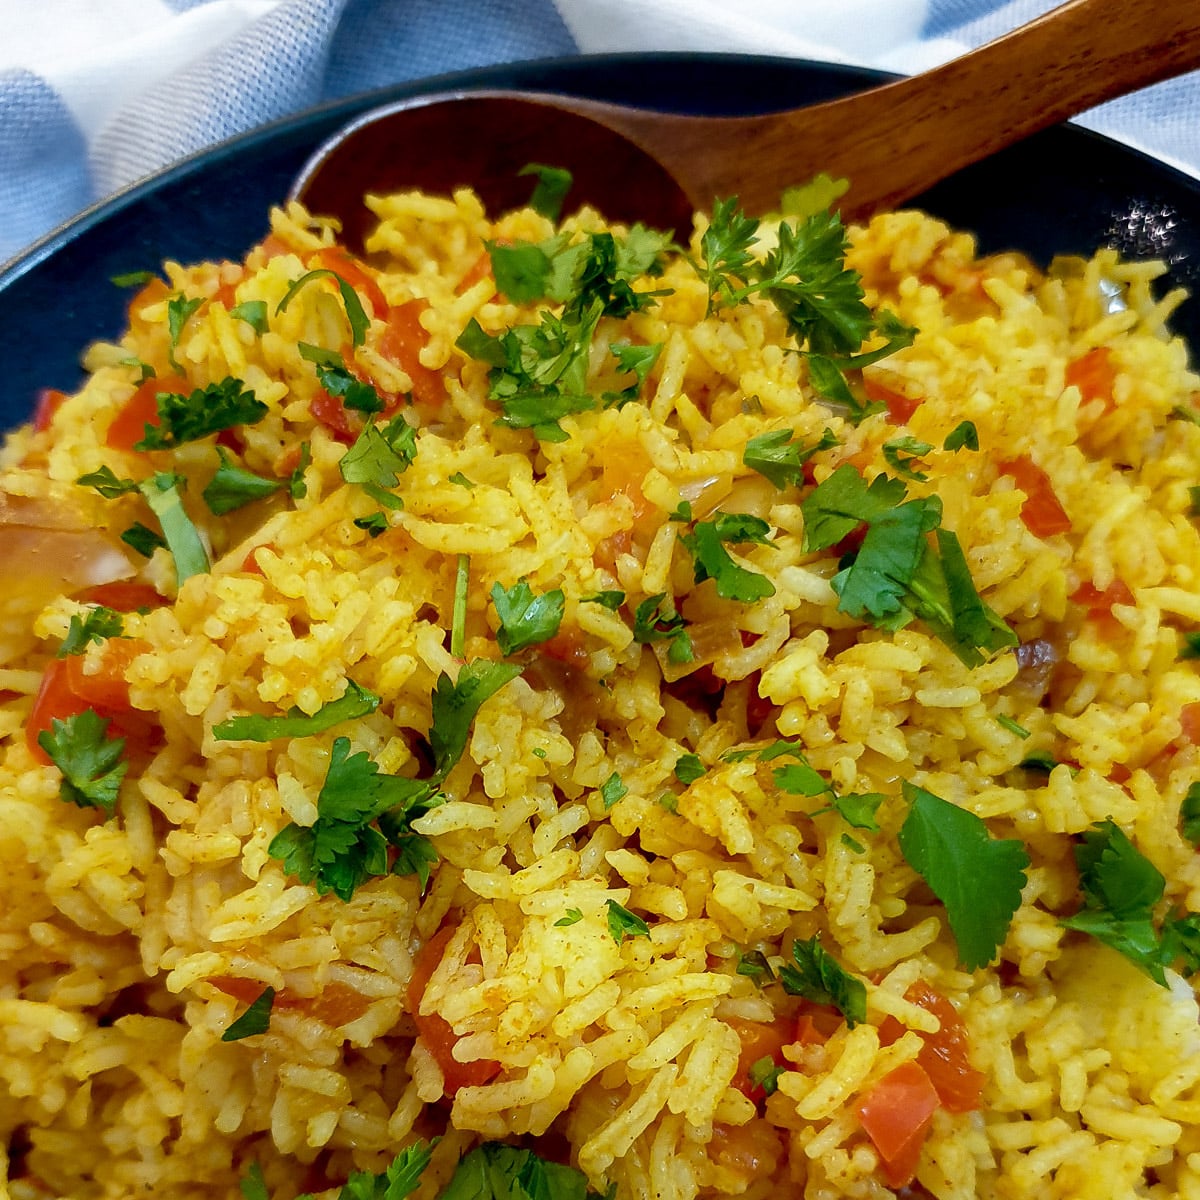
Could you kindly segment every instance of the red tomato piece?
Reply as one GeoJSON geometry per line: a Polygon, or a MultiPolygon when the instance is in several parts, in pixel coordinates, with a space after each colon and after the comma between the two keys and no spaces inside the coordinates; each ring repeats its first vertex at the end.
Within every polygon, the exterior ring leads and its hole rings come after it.
{"type": "Polygon", "coordinates": [[[879,1153],[888,1183],[894,1187],[905,1186],[914,1177],[920,1150],[934,1114],[940,1104],[940,1098],[924,1068],[914,1060],[902,1064],[877,1081],[856,1106],[856,1115],[879,1153]]]}
{"type": "Polygon", "coordinates": [[[178,375],[168,375],[161,377],[152,377],[145,380],[119,410],[105,435],[105,444],[110,448],[127,451],[132,451],[137,443],[144,438],[146,425],[156,426],[160,424],[156,398],[159,393],[174,393],[189,394],[193,389],[186,379],[178,375]]]}
{"type": "Polygon", "coordinates": [[[78,595],[77,599],[84,603],[100,605],[121,613],[133,612],[143,608],[156,608],[168,602],[154,588],[147,584],[128,581],[115,581],[109,583],[92,586],[78,595]]]}
{"type": "Polygon", "coordinates": [[[410,378],[414,403],[427,409],[438,409],[446,397],[445,386],[440,374],[424,365],[419,358],[420,351],[427,345],[430,337],[420,322],[420,316],[429,306],[425,299],[414,299],[391,308],[387,315],[387,328],[378,343],[378,350],[381,355],[401,368],[410,378]]]}
{"type": "Polygon", "coordinates": [[[453,1048],[458,1039],[449,1023],[437,1013],[423,1014],[419,1013],[420,1003],[429,980],[444,955],[445,949],[455,930],[455,926],[448,925],[442,927],[420,950],[414,962],[413,972],[406,990],[407,1003],[421,1039],[442,1070],[446,1095],[453,1097],[462,1086],[479,1086],[488,1082],[500,1072],[501,1064],[489,1060],[459,1061],[453,1055],[453,1048]]]}
{"type": "Polygon", "coordinates": [[[324,269],[332,271],[348,283],[363,298],[369,302],[372,316],[382,320],[387,313],[389,306],[377,282],[364,266],[339,247],[327,247],[317,251],[308,258],[309,269],[324,269]]]}
{"type": "Polygon", "coordinates": [[[969,1054],[969,1036],[966,1026],[954,1005],[945,996],[919,980],[908,989],[905,997],[939,1018],[940,1028],[936,1033],[923,1035],[925,1045],[917,1060],[933,1084],[943,1105],[949,1111],[957,1113],[978,1110],[985,1076],[971,1065],[969,1054]]]}
{"type": "Polygon", "coordinates": [[[1200,701],[1183,705],[1180,711],[1181,736],[1194,745],[1200,745],[1200,701]]]}
{"type": "Polygon", "coordinates": [[[43,432],[48,429],[55,414],[67,398],[67,394],[57,389],[43,388],[37,394],[37,398],[33,421],[33,427],[38,432],[43,432]]]}
{"type": "Polygon", "coordinates": [[[882,403],[886,405],[890,421],[894,424],[906,424],[923,402],[923,397],[912,398],[885,386],[874,379],[864,375],[863,385],[866,396],[872,403],[882,403]]]}
{"type": "Polygon", "coordinates": [[[324,389],[319,389],[309,405],[310,412],[314,419],[327,428],[337,440],[347,444],[353,443],[358,436],[350,416],[341,399],[332,395],[324,389]]]}
{"type": "Polygon", "coordinates": [[[1116,579],[1102,591],[1098,589],[1089,581],[1084,583],[1071,594],[1070,599],[1087,609],[1087,619],[1101,625],[1110,633],[1119,633],[1123,628],[1112,612],[1113,605],[1134,605],[1135,598],[1130,588],[1121,579],[1116,579]]]}
{"type": "Polygon", "coordinates": [[[1096,400],[1102,401],[1104,414],[1115,409],[1114,390],[1116,371],[1111,359],[1110,347],[1100,346],[1089,351],[1079,358],[1068,363],[1065,373],[1066,386],[1076,386],[1079,390],[1084,404],[1096,400]]]}
{"type": "Polygon", "coordinates": [[[1014,460],[999,462],[998,469],[1000,474],[1011,477],[1019,490],[1025,493],[1026,498],[1021,507],[1021,519],[1032,534],[1042,538],[1069,531],[1072,527],[1071,520],[1055,494],[1049,475],[1026,455],[1014,460]]]}
{"type": "Polygon", "coordinates": [[[737,1034],[741,1043],[737,1071],[733,1080],[733,1086],[749,1099],[757,1103],[765,1098],[766,1092],[762,1085],[751,1078],[751,1069],[764,1059],[769,1059],[777,1065],[785,1065],[785,1060],[782,1055],[782,1048],[794,1040],[795,1022],[787,1018],[780,1018],[770,1024],[731,1017],[725,1021],[737,1034]]]}

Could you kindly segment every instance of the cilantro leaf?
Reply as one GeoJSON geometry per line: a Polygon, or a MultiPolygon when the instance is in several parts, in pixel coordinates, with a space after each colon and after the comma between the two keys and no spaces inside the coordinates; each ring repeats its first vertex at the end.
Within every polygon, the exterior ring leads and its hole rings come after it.
{"type": "Polygon", "coordinates": [[[470,555],[460,553],[457,557],[456,564],[455,586],[452,609],[450,648],[452,656],[460,659],[465,657],[465,642],[468,596],[470,580],[470,555]]]}
{"type": "Polygon", "coordinates": [[[508,590],[496,581],[490,593],[500,623],[496,636],[501,650],[506,657],[522,649],[548,640],[557,633],[563,616],[565,598],[562,589],[555,589],[538,596],[534,595],[527,581],[521,580],[508,590]]]}
{"type": "Polygon", "coordinates": [[[341,399],[344,407],[368,414],[383,412],[386,406],[374,386],[359,379],[350,372],[340,354],[301,341],[298,346],[302,358],[314,363],[319,383],[330,395],[341,399]]]}
{"type": "Polygon", "coordinates": [[[117,477],[110,467],[103,466],[97,470],[79,476],[75,482],[80,485],[92,488],[107,500],[137,491],[138,483],[134,479],[117,477]]]}
{"type": "Polygon", "coordinates": [[[231,377],[222,380],[194,390],[187,396],[180,393],[156,392],[156,405],[160,421],[159,425],[146,424],[143,438],[133,446],[138,451],[170,449],[238,425],[257,423],[269,410],[241,380],[231,377]]]}
{"type": "Polygon", "coordinates": [[[583,919],[583,911],[576,907],[568,907],[563,917],[560,918],[554,922],[554,927],[569,927],[577,923],[583,919]]]}
{"type": "Polygon", "coordinates": [[[411,464],[417,453],[415,431],[401,413],[382,427],[369,422],[340,460],[339,468],[343,478],[347,483],[362,485],[373,484],[388,488],[396,486],[400,476],[411,464]]]}
{"type": "Polygon", "coordinates": [[[927,473],[917,469],[915,465],[921,457],[933,450],[933,446],[910,435],[887,440],[882,445],[882,450],[885,460],[896,472],[897,476],[923,482],[928,479],[927,473]]]}
{"type": "Polygon", "coordinates": [[[286,481],[289,494],[294,501],[304,498],[307,494],[307,484],[304,477],[305,472],[312,462],[311,446],[307,440],[300,443],[298,462],[286,481]]]}
{"type": "Polygon", "coordinates": [[[765,1056],[751,1064],[748,1073],[748,1077],[752,1086],[761,1087],[767,1096],[774,1094],[778,1087],[778,1077],[788,1069],[787,1065],[778,1063],[771,1056],[765,1056]]]}
{"type": "Polygon", "coordinates": [[[625,908],[612,898],[605,900],[608,928],[611,936],[618,945],[628,937],[649,937],[649,927],[645,921],[625,908]]]}
{"type": "Polygon", "coordinates": [[[1183,974],[1189,977],[1200,972],[1200,915],[1190,913],[1168,919],[1163,925],[1160,956],[1164,964],[1171,964],[1183,959],[1183,974]]]}
{"type": "Polygon", "coordinates": [[[303,287],[316,280],[324,278],[331,278],[336,282],[352,333],[352,344],[356,347],[363,344],[370,321],[354,288],[339,274],[329,268],[317,268],[306,273],[291,283],[287,291],[276,307],[276,314],[284,312],[294,297],[303,287]]]}
{"type": "Polygon", "coordinates": [[[843,464],[805,498],[800,507],[804,520],[804,548],[808,551],[821,551],[838,543],[862,524],[878,520],[902,502],[906,495],[906,488],[901,481],[879,474],[869,485],[851,464],[843,464]]]}
{"type": "Polygon", "coordinates": [[[604,810],[608,811],[621,799],[628,794],[628,789],[624,784],[619,773],[614,770],[600,787],[600,793],[604,810]]]}
{"type": "Polygon", "coordinates": [[[213,726],[213,739],[222,740],[266,742],[277,739],[313,736],[326,731],[343,722],[367,716],[378,708],[381,701],[379,696],[347,678],[345,692],[336,700],[327,702],[311,715],[294,708],[287,715],[271,717],[251,715],[230,718],[213,726]]]}
{"type": "Polygon", "coordinates": [[[817,453],[838,445],[839,441],[830,429],[826,428],[817,443],[803,448],[792,441],[792,430],[781,429],[758,435],[747,442],[742,459],[743,463],[768,479],[779,489],[801,484],[804,480],[804,464],[817,453]]]}
{"type": "Polygon", "coordinates": [[[543,1159],[530,1150],[498,1142],[486,1142],[472,1150],[459,1163],[454,1175],[438,1200],[587,1200],[589,1194],[585,1175],[574,1168],[543,1159]]]}
{"type": "Polygon", "coordinates": [[[719,513],[713,520],[696,522],[690,534],[682,534],[680,539],[693,556],[694,579],[698,583],[711,577],[715,582],[717,592],[722,598],[750,603],[775,594],[775,587],[766,576],[737,564],[725,548],[725,543],[739,544],[754,543],[772,546],[769,524],[760,518],[745,514],[731,514],[719,513]]]}
{"type": "Polygon", "coordinates": [[[310,828],[291,823],[274,836],[267,853],[283,862],[286,872],[306,884],[313,883],[321,896],[332,890],[341,900],[348,900],[366,879],[388,873],[387,839],[372,823],[390,809],[406,809],[429,798],[434,788],[428,783],[406,777],[383,774],[365,752],[350,754],[350,739],[338,736],[333,743],[328,770],[317,801],[317,818],[310,828]]]}
{"type": "Polygon", "coordinates": [[[851,794],[842,796],[832,792],[829,805],[810,814],[814,816],[834,810],[852,827],[874,833],[878,833],[882,831],[874,815],[886,797],[879,793],[851,794]]]}
{"type": "Polygon", "coordinates": [[[99,807],[110,817],[114,813],[121,783],[129,766],[122,756],[126,739],[108,737],[109,720],[99,716],[94,709],[89,708],[63,719],[51,718],[51,730],[42,730],[37,737],[38,744],[62,774],[60,797],[80,807],[99,807]]]}
{"type": "Polygon", "coordinates": [[[1184,838],[1194,846],[1200,849],[1200,782],[1194,782],[1189,787],[1180,807],[1181,831],[1184,838]]]}
{"type": "Polygon", "coordinates": [[[140,522],[136,522],[122,533],[120,539],[146,558],[150,558],[157,548],[166,548],[167,544],[162,536],[140,522]]]}
{"type": "Polygon", "coordinates": [[[704,267],[697,269],[705,283],[709,301],[709,312],[721,304],[731,302],[750,278],[754,261],[750,252],[758,236],[759,222],[743,213],[736,197],[714,200],[711,220],[701,238],[701,254],[704,267]]]}
{"type": "Polygon", "coordinates": [[[110,282],[119,288],[142,287],[157,277],[155,272],[147,270],[137,270],[110,276],[110,282]]]}
{"type": "Polygon", "coordinates": [[[687,632],[685,619],[666,605],[667,599],[665,592],[647,598],[638,605],[634,615],[633,637],[638,644],[647,644],[662,640],[669,641],[668,658],[672,663],[681,664],[693,661],[694,653],[690,637],[687,632]]]}
{"type": "Polygon", "coordinates": [[[767,958],[761,951],[755,950],[740,952],[735,974],[761,980],[765,977],[768,981],[774,979],[774,973],[767,958]]]}
{"type": "Polygon", "coordinates": [[[624,592],[619,590],[605,590],[590,596],[580,597],[580,603],[595,603],[610,611],[617,611],[625,602],[626,596],[624,592]]]}
{"type": "Polygon", "coordinates": [[[385,513],[378,511],[363,517],[355,518],[352,523],[357,527],[367,532],[371,538],[379,537],[390,528],[390,523],[385,513]]]}
{"type": "Polygon", "coordinates": [[[612,345],[609,350],[617,360],[618,368],[623,372],[631,372],[634,376],[634,381],[626,387],[618,391],[608,391],[603,394],[604,405],[618,407],[637,399],[646,378],[657,362],[664,345],[659,343],[645,345],[620,342],[612,345]]]}
{"type": "Polygon", "coordinates": [[[417,875],[420,891],[423,895],[431,878],[432,868],[438,861],[437,854],[428,838],[419,834],[394,830],[386,815],[380,819],[380,825],[388,841],[397,852],[391,870],[394,875],[417,875]]]}
{"type": "Polygon", "coordinates": [[[685,785],[689,785],[702,777],[706,773],[706,769],[701,759],[697,755],[688,753],[680,756],[673,769],[674,774],[677,780],[685,785]]]}
{"type": "Polygon", "coordinates": [[[848,973],[822,948],[818,935],[806,941],[794,940],[792,947],[793,964],[785,963],[779,969],[779,979],[788,994],[799,996],[815,1003],[833,1005],[841,1011],[851,1029],[866,1019],[866,987],[863,981],[848,973]]]}
{"type": "Polygon", "coordinates": [[[801,762],[787,764],[774,769],[773,776],[776,786],[790,794],[811,797],[823,795],[831,791],[831,785],[801,756],[801,762]]]}
{"type": "Polygon", "coordinates": [[[272,495],[283,487],[283,482],[260,476],[234,463],[224,448],[217,446],[219,465],[213,477],[203,490],[202,496],[213,515],[225,515],[259,499],[272,495]]]}
{"type": "Polygon", "coordinates": [[[244,1200],[270,1200],[269,1194],[260,1164],[255,1160],[249,1167],[245,1176],[239,1180],[239,1188],[244,1200]]]}
{"type": "Polygon", "coordinates": [[[168,361],[176,372],[182,373],[182,369],[174,357],[179,339],[186,324],[192,315],[204,302],[204,298],[188,298],[181,294],[169,300],[167,306],[168,344],[168,361]]]}
{"type": "Polygon", "coordinates": [[[194,575],[206,573],[211,569],[208,553],[195,526],[185,511],[178,488],[184,477],[171,473],[157,472],[139,484],[139,489],[158,518],[166,545],[174,560],[178,584],[194,575]]]}
{"type": "Polygon", "coordinates": [[[468,662],[460,669],[456,682],[443,672],[439,675],[432,698],[432,726],[428,735],[435,766],[433,781],[437,784],[444,780],[464,752],[471,724],[483,703],[521,672],[521,667],[515,664],[476,659],[468,662]]]}
{"type": "Polygon", "coordinates": [[[120,614],[102,605],[96,605],[82,618],[77,614],[71,615],[68,633],[57,653],[58,658],[82,654],[91,642],[100,643],[111,637],[120,637],[124,635],[124,622],[120,614]]]}
{"type": "Polygon", "coordinates": [[[519,175],[536,175],[537,181],[529,202],[530,207],[552,222],[558,222],[564,201],[573,183],[572,173],[568,170],[539,163],[529,163],[519,171],[519,175]]]}
{"type": "Polygon", "coordinates": [[[222,1042],[229,1042],[264,1033],[269,1029],[270,1017],[275,997],[275,990],[268,985],[259,996],[250,1004],[248,1008],[233,1021],[223,1033],[221,1038],[222,1042]]]}
{"type": "Polygon", "coordinates": [[[367,1171],[352,1172],[339,1193],[338,1200],[404,1200],[416,1190],[420,1183],[421,1177],[431,1158],[433,1146],[422,1139],[414,1143],[399,1153],[382,1173],[374,1174],[367,1171]]]}
{"type": "Polygon", "coordinates": [[[979,448],[978,433],[974,423],[969,420],[963,420],[944,439],[942,449],[955,452],[964,448],[976,452],[979,448]]]}
{"type": "Polygon", "coordinates": [[[910,808],[899,833],[899,846],[907,862],[917,871],[944,905],[962,965],[969,971],[992,962],[1020,903],[1030,859],[1019,840],[993,838],[981,818],[905,780],[901,788],[910,808]]]}
{"type": "Polygon", "coordinates": [[[247,324],[260,336],[268,331],[268,317],[266,301],[260,300],[250,300],[241,303],[229,310],[229,314],[232,318],[240,320],[247,324]]]}

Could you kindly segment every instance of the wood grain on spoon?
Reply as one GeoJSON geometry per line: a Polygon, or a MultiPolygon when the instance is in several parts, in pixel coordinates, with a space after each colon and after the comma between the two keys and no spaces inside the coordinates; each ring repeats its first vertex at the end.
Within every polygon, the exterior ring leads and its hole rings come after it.
{"type": "Polygon", "coordinates": [[[529,161],[567,167],[576,178],[570,201],[592,203],[610,218],[686,230],[693,209],[708,210],[714,198],[736,195],[752,214],[776,209],[782,190],[822,172],[850,179],[851,189],[840,205],[844,214],[858,216],[908,200],[958,170],[1022,138],[1110,99],[1200,65],[1200,0],[1071,0],[1024,27],[934,70],[841,99],[795,110],[742,117],[708,117],[657,112],[573,97],[528,93],[474,92],[415,97],[362,116],[315,153],[291,192],[315,211],[342,218],[347,239],[360,244],[372,219],[360,202],[364,193],[418,188],[443,193],[465,184],[475,188],[493,213],[527,202],[531,183],[516,174],[529,161]]]}

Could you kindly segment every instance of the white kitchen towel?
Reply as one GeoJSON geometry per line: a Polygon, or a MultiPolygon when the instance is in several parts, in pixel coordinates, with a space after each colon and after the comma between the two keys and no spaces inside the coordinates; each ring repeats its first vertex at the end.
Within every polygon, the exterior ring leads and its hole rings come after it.
{"type": "MultiPolygon", "coordinates": [[[[730,0],[39,0],[0,0],[0,262],[19,253],[31,242],[91,203],[225,137],[321,102],[385,85],[492,63],[621,50],[731,50],[834,60],[907,72],[933,65],[1051,8],[1051,0],[730,0]]],[[[1093,111],[1085,122],[1200,175],[1200,75],[1192,75],[1093,111]]]]}

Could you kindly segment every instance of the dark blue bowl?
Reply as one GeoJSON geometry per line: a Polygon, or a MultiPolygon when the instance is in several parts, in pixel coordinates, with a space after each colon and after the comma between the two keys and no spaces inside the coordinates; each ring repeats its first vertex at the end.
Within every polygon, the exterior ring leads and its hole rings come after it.
{"type": "MultiPolygon", "coordinates": [[[[872,71],[802,61],[734,55],[640,54],[575,58],[506,65],[393,87],[339,102],[254,130],[179,164],[85,212],[0,272],[0,323],[8,349],[0,401],[0,429],[26,420],[40,387],[74,390],[83,377],[78,358],[89,341],[121,333],[129,294],[108,282],[113,275],[157,267],[164,257],[182,261],[240,257],[266,232],[268,208],[284,199],[294,176],[311,151],[342,124],[370,107],[421,92],[469,87],[557,91],[681,111],[730,114],[765,111],[824,100],[873,85],[886,77],[872,71]]],[[[1130,258],[1164,258],[1170,266],[1169,284],[1200,288],[1200,182],[1135,151],[1075,126],[1055,127],[950,178],[914,203],[978,236],[982,252],[1016,249],[1045,264],[1055,253],[1087,254],[1108,243],[1130,258]]],[[[1181,307],[1172,324],[1194,346],[1200,346],[1200,300],[1191,299],[1181,307]]]]}

